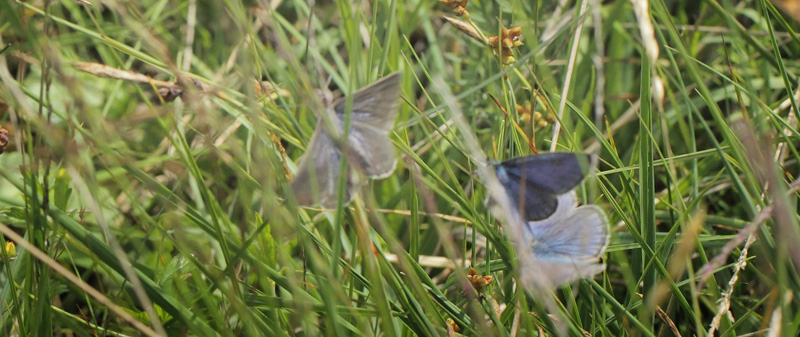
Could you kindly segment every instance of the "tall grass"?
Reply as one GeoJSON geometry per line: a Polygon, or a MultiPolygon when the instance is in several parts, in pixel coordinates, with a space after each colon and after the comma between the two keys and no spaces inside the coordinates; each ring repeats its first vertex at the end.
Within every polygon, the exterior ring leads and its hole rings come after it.
{"type": "Polygon", "coordinates": [[[797,55],[800,49],[796,22],[766,1],[586,2],[471,1],[464,7],[469,16],[455,17],[453,8],[436,1],[172,1],[0,1],[0,67],[0,115],[10,141],[0,160],[0,292],[0,336],[132,336],[136,335],[199,336],[489,335],[654,336],[797,336],[800,332],[800,259],[795,177],[798,167],[797,55]],[[599,169],[580,188],[581,201],[602,206],[612,223],[612,242],[605,256],[606,273],[559,289],[553,295],[557,311],[516,284],[519,272],[512,243],[484,205],[486,191],[474,174],[475,167],[435,80],[442,78],[489,157],[500,160],[550,149],[598,153],[599,169]],[[316,89],[333,89],[346,95],[396,70],[404,70],[401,110],[391,137],[400,163],[390,178],[370,182],[347,207],[335,210],[297,207],[287,185],[316,125],[316,111],[326,104],[316,89]],[[520,26],[523,45],[497,49],[485,40],[520,26]],[[80,71],[78,61],[132,71],[107,77],[80,71]],[[160,99],[157,90],[181,88],[183,94],[174,101],[160,99]],[[163,82],[138,83],[119,76],[141,73],[163,82]],[[474,275],[488,276],[484,288],[473,286],[474,275]],[[270,91],[253,83],[270,82],[270,91]]]}

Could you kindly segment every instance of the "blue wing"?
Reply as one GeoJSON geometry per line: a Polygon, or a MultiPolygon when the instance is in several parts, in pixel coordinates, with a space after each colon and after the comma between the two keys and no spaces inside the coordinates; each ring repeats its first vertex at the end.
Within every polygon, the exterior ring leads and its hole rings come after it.
{"type": "Polygon", "coordinates": [[[546,260],[550,258],[557,259],[566,258],[577,262],[580,261],[595,260],[604,253],[610,238],[608,221],[604,213],[599,207],[592,205],[586,205],[577,208],[564,217],[553,218],[538,222],[528,222],[528,229],[535,240],[533,247],[534,254],[540,259],[546,260]]]}
{"type": "Polygon", "coordinates": [[[551,216],[558,206],[557,196],[568,192],[575,188],[583,179],[588,171],[590,159],[589,155],[578,153],[559,152],[514,158],[495,165],[498,178],[525,221],[536,221],[545,219],[551,216]]]}
{"type": "Polygon", "coordinates": [[[577,207],[577,199],[574,191],[558,196],[558,206],[551,217],[540,221],[528,221],[523,232],[527,237],[523,239],[530,245],[526,256],[520,256],[520,273],[526,286],[534,288],[554,287],[583,278],[590,278],[606,269],[599,260],[607,248],[609,240],[609,228],[608,221],[604,213],[599,207],[592,205],[577,207]]]}

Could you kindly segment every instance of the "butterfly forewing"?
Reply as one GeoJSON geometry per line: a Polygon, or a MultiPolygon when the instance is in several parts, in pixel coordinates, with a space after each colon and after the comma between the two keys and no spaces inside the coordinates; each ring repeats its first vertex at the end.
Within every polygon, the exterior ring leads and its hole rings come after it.
{"type": "Polygon", "coordinates": [[[503,162],[499,164],[506,171],[510,178],[518,180],[526,185],[533,186],[538,190],[551,194],[563,194],[575,188],[587,174],[589,167],[589,155],[579,153],[555,152],[515,158],[503,162]]]}
{"type": "Polygon", "coordinates": [[[556,197],[552,194],[539,190],[534,186],[528,185],[526,181],[520,179],[515,175],[511,174],[502,166],[497,166],[497,173],[498,179],[505,189],[509,197],[513,207],[517,209],[521,218],[527,220],[540,220],[549,217],[555,210],[557,206],[557,202],[556,197]]]}
{"type": "MultiPolygon", "coordinates": [[[[381,130],[387,134],[393,127],[394,121],[398,113],[399,101],[401,72],[395,72],[366,87],[359,90],[353,95],[353,100],[351,112],[351,121],[357,121],[364,127],[374,128],[376,130],[381,130]]],[[[339,99],[334,105],[334,110],[338,118],[345,120],[347,99],[339,99]]]]}
{"type": "Polygon", "coordinates": [[[521,216],[528,221],[535,221],[544,219],[552,215],[557,206],[557,196],[573,189],[582,181],[588,171],[590,158],[587,154],[573,153],[549,153],[516,158],[505,161],[496,166],[498,178],[504,186],[509,195],[520,211],[521,216]]]}

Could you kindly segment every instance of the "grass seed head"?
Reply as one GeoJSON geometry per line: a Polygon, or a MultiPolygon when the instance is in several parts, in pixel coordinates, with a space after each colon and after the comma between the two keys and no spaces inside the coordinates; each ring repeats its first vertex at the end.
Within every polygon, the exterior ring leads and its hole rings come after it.
{"type": "Polygon", "coordinates": [[[456,16],[463,17],[468,20],[469,18],[469,13],[466,8],[467,4],[468,4],[468,0],[440,0],[440,3],[447,7],[452,8],[453,12],[456,16]]]}

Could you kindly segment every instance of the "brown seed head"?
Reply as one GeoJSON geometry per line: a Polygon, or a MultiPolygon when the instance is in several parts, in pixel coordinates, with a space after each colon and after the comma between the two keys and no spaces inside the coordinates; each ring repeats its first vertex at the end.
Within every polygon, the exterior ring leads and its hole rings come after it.
{"type": "Polygon", "coordinates": [[[494,48],[497,53],[501,55],[503,64],[511,64],[517,60],[512,55],[512,49],[522,45],[521,38],[522,40],[521,27],[514,27],[510,29],[501,26],[500,35],[498,36],[492,36],[488,38],[488,42],[491,47],[494,48]]]}
{"type": "Polygon", "coordinates": [[[440,0],[440,3],[445,6],[453,9],[453,13],[457,16],[464,16],[469,20],[469,14],[466,8],[469,0],[440,0]]]}
{"type": "Polygon", "coordinates": [[[470,282],[478,294],[478,295],[482,295],[482,294],[485,289],[493,280],[493,276],[488,276],[490,275],[484,276],[480,275],[474,268],[470,268],[467,274],[467,278],[470,282]]]}
{"type": "Polygon", "coordinates": [[[9,133],[7,129],[0,127],[0,154],[2,154],[5,150],[8,144],[9,139],[8,136],[9,133]]]}

